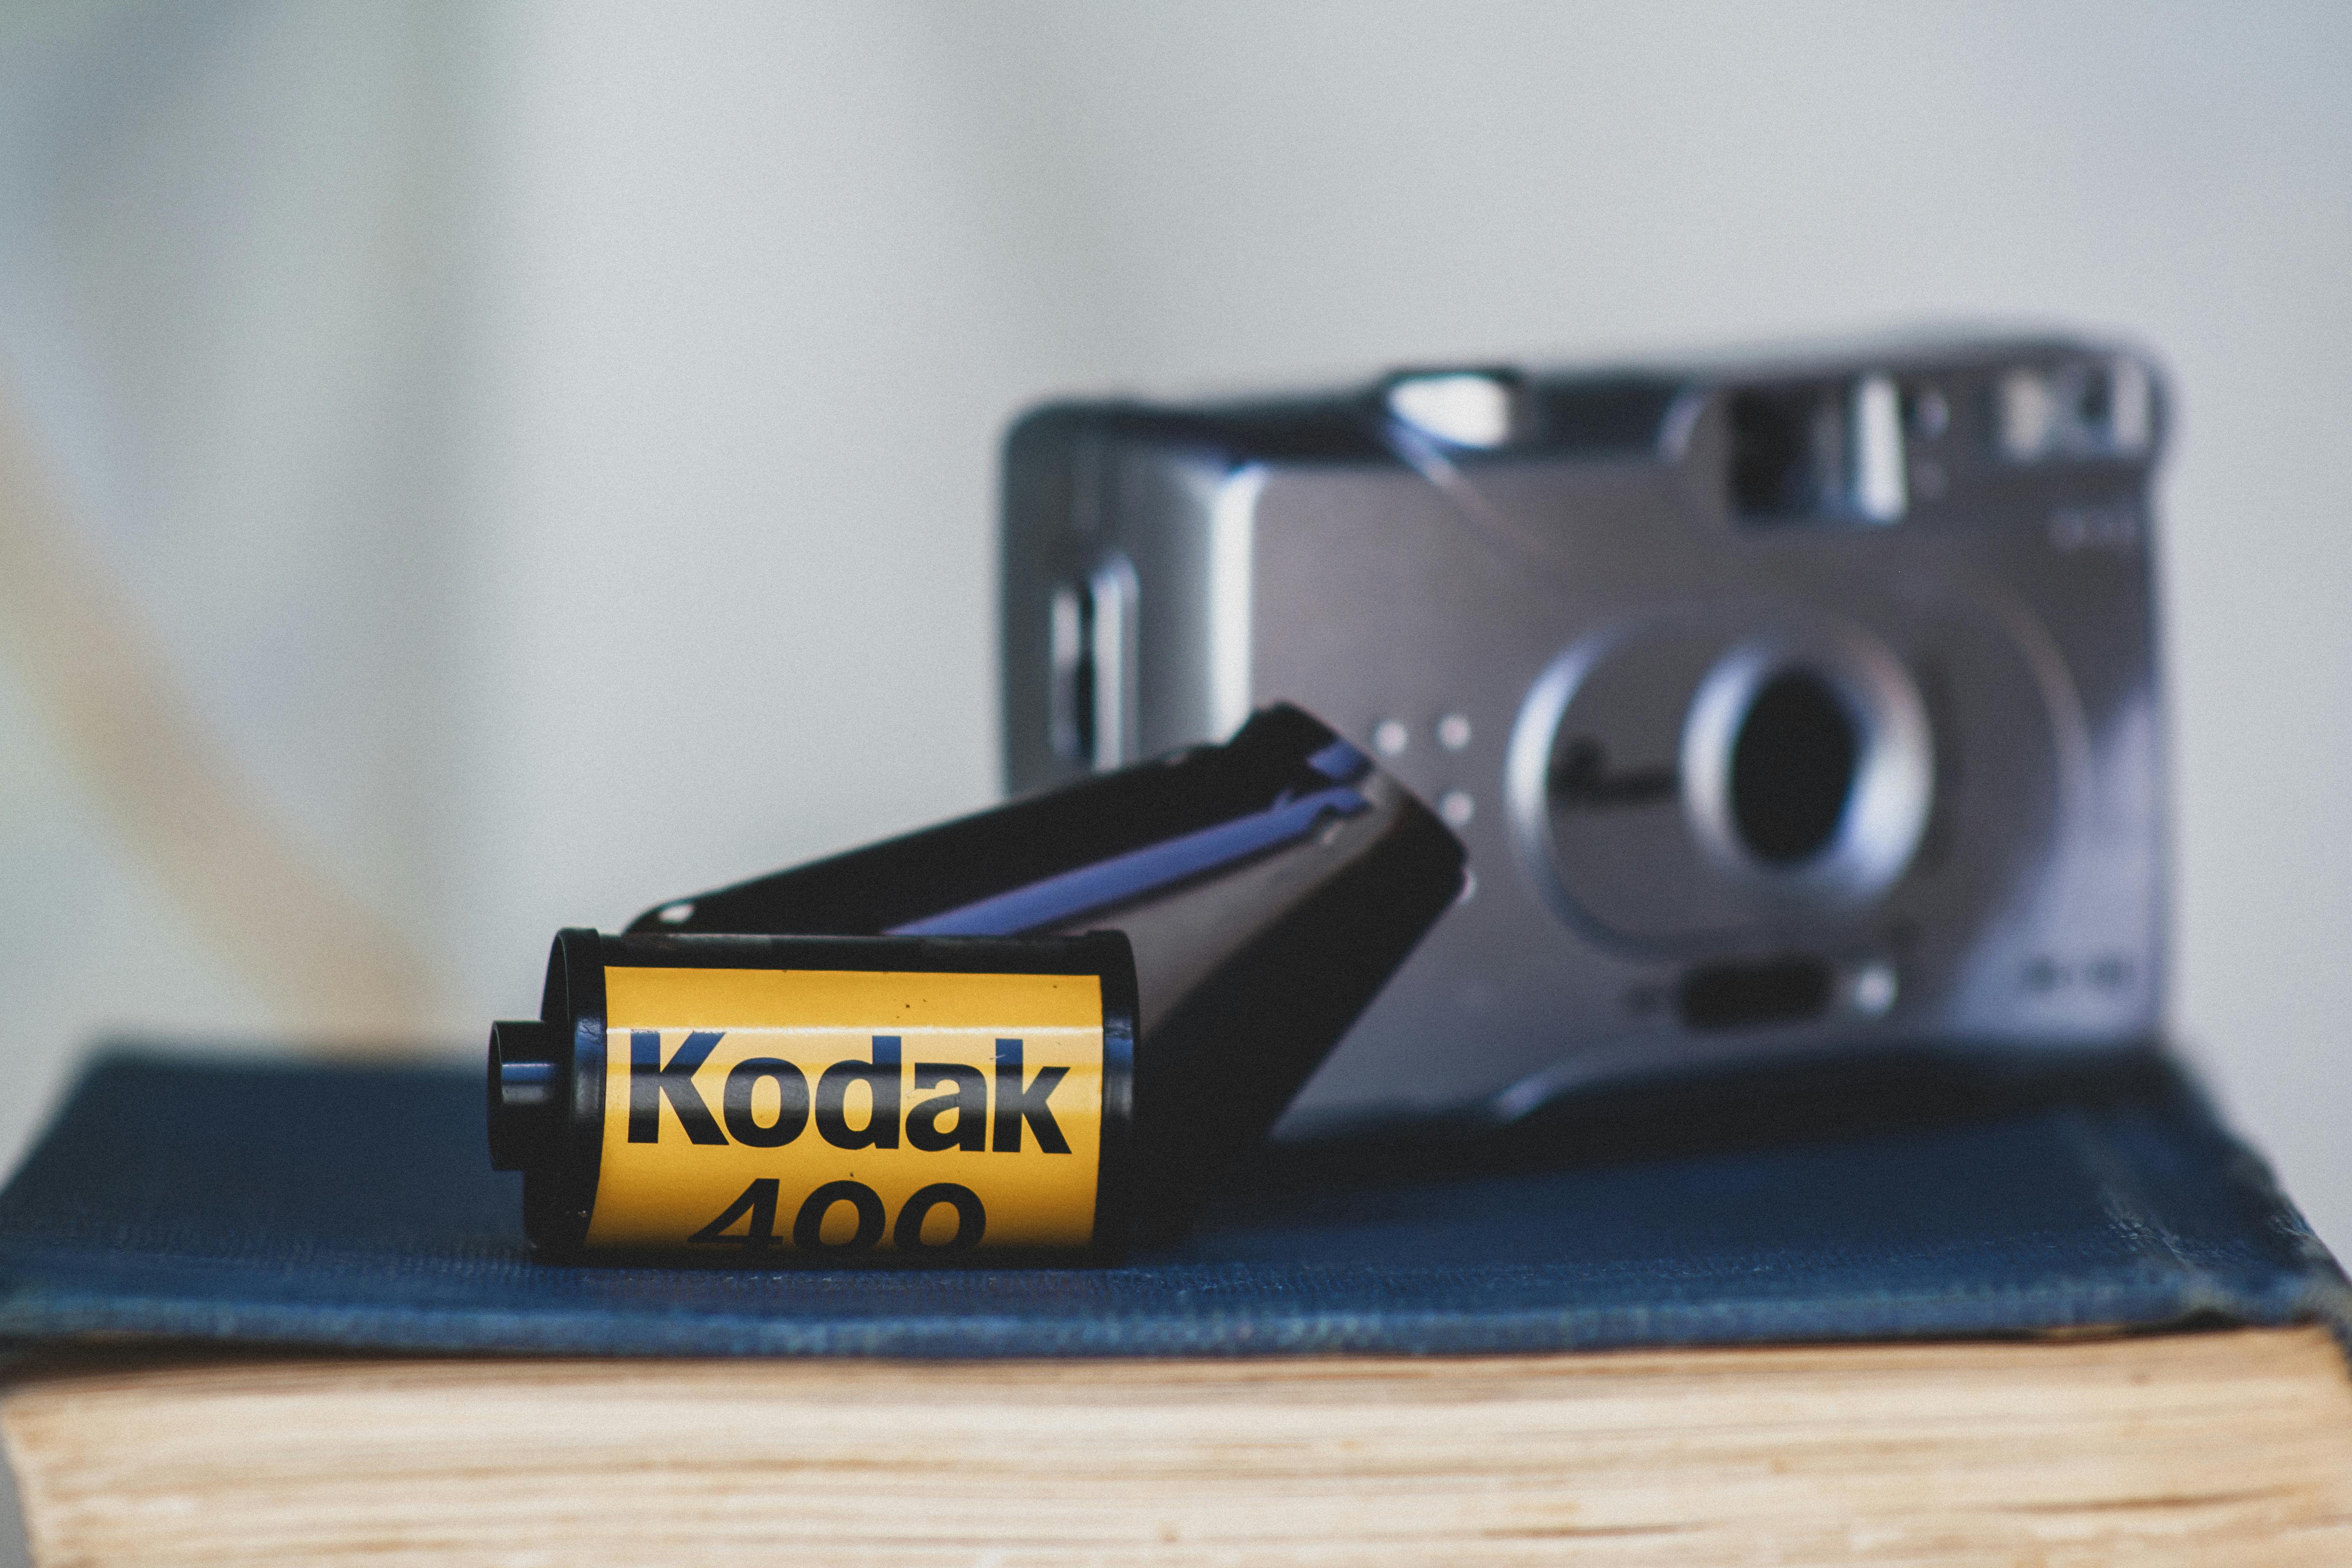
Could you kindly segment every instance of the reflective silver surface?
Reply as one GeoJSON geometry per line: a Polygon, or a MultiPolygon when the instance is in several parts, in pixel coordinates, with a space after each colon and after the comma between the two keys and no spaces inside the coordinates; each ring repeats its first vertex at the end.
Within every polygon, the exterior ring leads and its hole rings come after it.
{"type": "Polygon", "coordinates": [[[1254,702],[1295,700],[1373,750],[1463,835],[1476,879],[1301,1098],[1297,1117],[1460,1103],[1508,1089],[1748,1056],[1903,1041],[2101,1044],[2150,1032],[2158,1009],[2162,868],[2147,489],[2164,425],[2161,385],[2140,358],[2106,346],[2030,340],[1880,348],[1753,365],[1580,374],[1433,370],[1320,398],[1204,408],[1069,405],[1032,415],[1008,443],[1003,609],[1007,781],[1015,791],[1225,732],[1254,702]],[[1118,604],[1103,669],[1087,671],[1065,624],[1082,597],[1118,604]]]}

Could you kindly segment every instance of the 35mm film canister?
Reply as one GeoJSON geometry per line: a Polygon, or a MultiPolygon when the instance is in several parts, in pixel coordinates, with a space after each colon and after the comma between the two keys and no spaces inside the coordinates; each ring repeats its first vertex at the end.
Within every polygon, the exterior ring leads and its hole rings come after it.
{"type": "Polygon", "coordinates": [[[1240,1157],[1259,1143],[1376,994],[1465,887],[1465,847],[1402,784],[1318,718],[1280,703],[1257,712],[1224,744],[1195,747],[820,861],[656,906],[631,926],[632,932],[790,933],[1027,937],[1116,927],[1131,941],[1141,994],[1136,1049],[1129,1236],[1139,1248],[1180,1238],[1240,1157]]]}
{"type": "Polygon", "coordinates": [[[950,1259],[976,1253],[1051,1254],[1107,1262],[1124,1250],[1137,978],[1128,940],[1116,931],[1021,939],[613,935],[567,929],[553,943],[540,1021],[494,1024],[489,1043],[489,1126],[493,1165],[524,1173],[525,1226],[535,1246],[552,1255],[701,1254],[716,1261],[950,1259]]]}

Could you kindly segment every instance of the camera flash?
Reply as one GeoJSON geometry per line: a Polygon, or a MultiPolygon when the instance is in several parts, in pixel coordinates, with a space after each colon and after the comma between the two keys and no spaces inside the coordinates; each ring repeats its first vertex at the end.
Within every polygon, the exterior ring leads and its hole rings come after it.
{"type": "Polygon", "coordinates": [[[1473,373],[1448,373],[1402,377],[1390,384],[1385,401],[1391,416],[1431,437],[1454,446],[1485,448],[1501,446],[1511,435],[1511,390],[1496,376],[1473,373]]]}

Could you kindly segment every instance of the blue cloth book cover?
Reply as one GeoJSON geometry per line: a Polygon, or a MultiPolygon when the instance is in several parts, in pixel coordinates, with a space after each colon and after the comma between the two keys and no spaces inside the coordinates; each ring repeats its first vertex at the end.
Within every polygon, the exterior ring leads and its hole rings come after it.
{"type": "Polygon", "coordinates": [[[1570,1096],[1507,1125],[1422,1124],[1271,1147],[1234,1173],[1187,1239],[1116,1268],[616,1268],[540,1262],[521,1235],[518,1178],[488,1168],[478,1071],[117,1051],[93,1064],[0,1201],[0,1339],[50,1341],[100,1335],[405,1352],[939,1356],[1147,1356],[1318,1352],[1459,1353],[2322,1322],[2352,1323],[2347,1280],[2250,1151],[2229,1135],[2173,1063],[2152,1052],[2059,1063],[1894,1058],[1570,1096]]]}

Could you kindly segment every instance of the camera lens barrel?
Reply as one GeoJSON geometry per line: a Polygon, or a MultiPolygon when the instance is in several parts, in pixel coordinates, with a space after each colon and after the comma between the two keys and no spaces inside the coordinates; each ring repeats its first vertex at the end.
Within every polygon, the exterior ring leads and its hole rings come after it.
{"type": "Polygon", "coordinates": [[[494,1024],[489,1038],[488,1116],[493,1165],[523,1172],[526,1228],[536,1247],[551,1255],[690,1254],[713,1261],[850,1261],[878,1254],[900,1262],[1023,1252],[1108,1261],[1124,1249],[1134,1172],[1129,1135],[1138,989],[1129,942],[1118,931],[1021,938],[607,935],[568,929],[553,943],[541,1019],[494,1024]]]}
{"type": "Polygon", "coordinates": [[[1924,700],[1900,660],[1878,640],[1849,628],[1822,626],[1806,635],[1762,635],[1737,645],[1714,662],[1691,699],[1680,747],[1685,815],[1696,839],[1722,870],[1773,900],[1851,909],[1882,894],[1902,876],[1918,844],[1934,801],[1934,743],[1924,700]]]}

